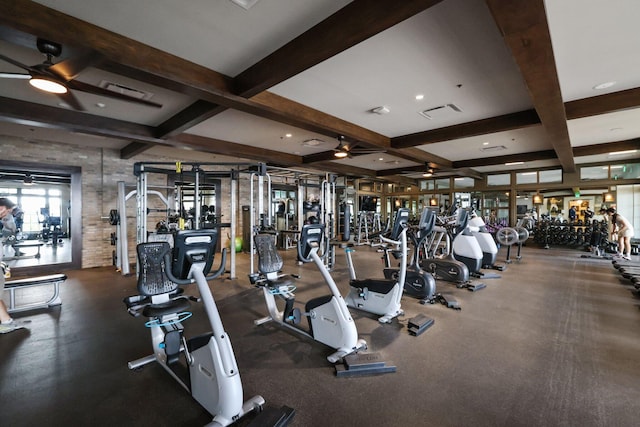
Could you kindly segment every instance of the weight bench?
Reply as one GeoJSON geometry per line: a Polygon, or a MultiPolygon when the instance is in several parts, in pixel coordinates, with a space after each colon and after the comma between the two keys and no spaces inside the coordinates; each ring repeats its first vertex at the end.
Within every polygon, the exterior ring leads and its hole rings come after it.
{"type": "Polygon", "coordinates": [[[40,252],[40,248],[45,244],[40,242],[29,242],[25,241],[25,242],[16,243],[11,245],[17,255],[19,253],[21,254],[10,257],[4,257],[5,262],[6,261],[33,258],[39,259],[41,255],[40,252]],[[20,250],[26,248],[37,248],[37,253],[32,255],[26,255],[20,250]]]}
{"type": "Polygon", "coordinates": [[[7,308],[9,313],[19,312],[24,311],[42,308],[47,308],[58,305],[61,305],[62,301],[60,297],[59,288],[60,284],[64,282],[67,278],[67,276],[63,274],[55,274],[44,276],[6,281],[5,284],[5,290],[9,292],[10,297],[9,304],[7,308]],[[16,306],[15,290],[38,286],[44,286],[46,285],[53,285],[53,296],[46,301],[25,304],[16,306]]]}

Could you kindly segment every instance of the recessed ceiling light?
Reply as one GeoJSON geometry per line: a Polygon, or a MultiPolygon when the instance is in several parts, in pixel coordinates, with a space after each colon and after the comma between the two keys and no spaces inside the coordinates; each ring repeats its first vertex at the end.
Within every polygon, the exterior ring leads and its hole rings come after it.
{"type": "Polygon", "coordinates": [[[415,99],[419,101],[424,99],[424,95],[422,94],[417,94],[415,97],[415,99]]]}
{"type": "Polygon", "coordinates": [[[485,146],[489,145],[489,142],[485,141],[486,142],[483,142],[484,147],[485,146]]]}
{"type": "Polygon", "coordinates": [[[382,161],[385,159],[383,157],[379,157],[378,160],[378,161],[382,161]]]}
{"type": "Polygon", "coordinates": [[[611,81],[609,82],[605,82],[597,85],[592,88],[595,90],[600,90],[609,88],[615,85],[616,83],[615,81],[611,81]]]}
{"type": "Polygon", "coordinates": [[[522,161],[518,161],[516,162],[508,162],[504,164],[506,166],[521,165],[525,163],[522,161]]]}
{"type": "Polygon", "coordinates": [[[106,104],[101,102],[99,102],[95,104],[97,106],[95,107],[101,108],[105,108],[106,106],[106,104]]]}
{"type": "Polygon", "coordinates": [[[290,133],[288,133],[286,134],[285,135],[286,138],[291,138],[292,136],[292,134],[290,133]]]}

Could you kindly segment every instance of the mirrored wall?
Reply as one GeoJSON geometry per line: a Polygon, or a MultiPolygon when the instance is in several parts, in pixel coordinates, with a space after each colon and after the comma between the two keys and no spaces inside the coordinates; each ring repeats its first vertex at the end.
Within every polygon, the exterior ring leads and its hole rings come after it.
{"type": "Polygon", "coordinates": [[[3,162],[0,166],[0,197],[6,197],[16,204],[13,214],[17,230],[15,234],[3,229],[3,261],[7,263],[15,274],[34,274],[52,272],[68,268],[79,268],[81,264],[81,211],[80,168],[54,165],[46,166],[37,164],[17,162],[3,162]]]}

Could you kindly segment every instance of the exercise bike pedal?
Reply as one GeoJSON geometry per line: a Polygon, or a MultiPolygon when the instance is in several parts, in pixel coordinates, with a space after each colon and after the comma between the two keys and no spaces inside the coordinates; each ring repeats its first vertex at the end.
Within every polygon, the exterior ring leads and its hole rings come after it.
{"type": "Polygon", "coordinates": [[[482,283],[470,283],[463,286],[466,287],[469,291],[473,292],[486,288],[486,284],[482,283]]]}
{"type": "Polygon", "coordinates": [[[434,299],[436,300],[447,307],[456,310],[460,311],[461,309],[459,303],[452,295],[448,294],[440,294],[434,299]]]}
{"type": "Polygon", "coordinates": [[[424,314],[420,314],[410,319],[409,318],[408,326],[408,330],[410,335],[417,336],[423,333],[432,326],[435,322],[435,320],[424,315],[424,314]]]}
{"type": "Polygon", "coordinates": [[[295,414],[295,410],[285,405],[280,408],[266,407],[268,408],[261,407],[256,409],[257,414],[246,427],[264,427],[268,426],[273,427],[283,427],[287,426],[295,414]]]}
{"type": "Polygon", "coordinates": [[[344,363],[335,365],[336,377],[349,377],[370,375],[396,372],[397,368],[395,365],[388,365],[381,357],[380,353],[375,352],[373,353],[360,353],[350,354],[344,357],[342,361],[344,363]]]}
{"type": "Polygon", "coordinates": [[[300,323],[303,316],[302,311],[298,308],[294,308],[291,312],[290,316],[288,317],[291,323],[295,324],[299,324],[300,323]]]}

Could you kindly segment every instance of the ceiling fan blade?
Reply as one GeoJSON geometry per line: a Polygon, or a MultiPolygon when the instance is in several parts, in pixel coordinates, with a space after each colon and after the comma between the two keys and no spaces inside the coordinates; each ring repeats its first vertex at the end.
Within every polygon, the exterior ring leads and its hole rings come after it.
{"type": "Polygon", "coordinates": [[[33,67],[28,66],[1,54],[0,55],[0,60],[2,60],[15,66],[19,68],[21,68],[29,72],[33,72],[33,67]]]}
{"type": "Polygon", "coordinates": [[[66,59],[48,67],[48,71],[54,74],[65,81],[71,80],[75,78],[84,70],[88,67],[96,64],[102,60],[102,56],[96,52],[92,51],[86,54],[66,59]]]}
{"type": "Polygon", "coordinates": [[[75,80],[67,81],[67,86],[72,89],[96,95],[100,95],[130,102],[144,105],[156,108],[161,108],[163,105],[150,101],[136,98],[99,87],[75,80]]]}
{"type": "Polygon", "coordinates": [[[0,78],[22,79],[31,79],[32,76],[30,74],[16,73],[10,73],[0,72],[0,78]]]}
{"type": "Polygon", "coordinates": [[[60,99],[74,109],[78,111],[85,111],[85,109],[81,104],[79,101],[71,91],[67,91],[66,93],[58,94],[56,94],[60,99]]]}

